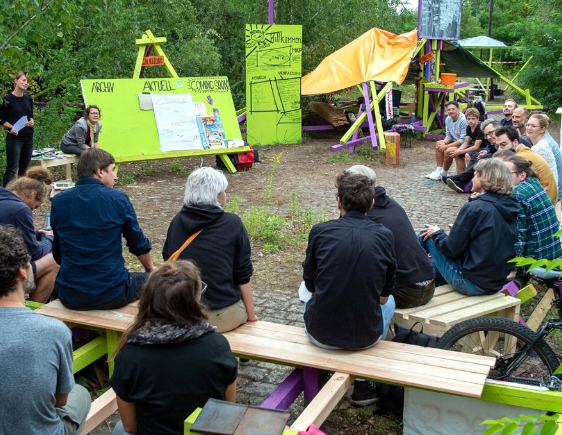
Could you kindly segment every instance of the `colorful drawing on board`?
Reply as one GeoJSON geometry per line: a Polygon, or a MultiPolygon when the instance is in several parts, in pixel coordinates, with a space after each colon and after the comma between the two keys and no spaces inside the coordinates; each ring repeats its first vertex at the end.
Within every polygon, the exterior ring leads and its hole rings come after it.
{"type": "Polygon", "coordinates": [[[209,148],[224,147],[226,146],[226,140],[223,127],[222,122],[218,108],[213,108],[213,115],[205,115],[199,117],[200,121],[200,125],[202,126],[204,139],[209,148]]]}

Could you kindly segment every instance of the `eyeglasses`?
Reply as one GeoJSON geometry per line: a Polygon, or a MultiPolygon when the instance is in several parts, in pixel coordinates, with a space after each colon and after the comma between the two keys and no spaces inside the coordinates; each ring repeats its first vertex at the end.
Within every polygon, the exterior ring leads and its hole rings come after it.
{"type": "Polygon", "coordinates": [[[527,127],[536,128],[540,128],[540,126],[527,123],[524,125],[527,127]]]}
{"type": "Polygon", "coordinates": [[[487,133],[485,133],[485,136],[491,136],[498,130],[493,130],[487,133]]]}
{"type": "Polygon", "coordinates": [[[205,282],[201,281],[201,294],[205,293],[206,289],[207,291],[208,286],[205,282]]]}
{"type": "Polygon", "coordinates": [[[99,116],[99,113],[94,112],[90,112],[90,115],[95,116],[99,116]]]}

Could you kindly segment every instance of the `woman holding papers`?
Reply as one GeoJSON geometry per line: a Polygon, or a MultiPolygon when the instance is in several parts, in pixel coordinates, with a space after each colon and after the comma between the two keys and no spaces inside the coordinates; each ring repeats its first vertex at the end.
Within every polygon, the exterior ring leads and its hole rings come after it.
{"type": "Polygon", "coordinates": [[[33,151],[33,128],[34,124],[33,113],[33,101],[31,97],[25,93],[29,86],[29,80],[26,74],[20,72],[15,76],[14,83],[14,90],[9,94],[3,97],[0,106],[0,124],[9,131],[6,136],[6,169],[3,178],[3,186],[5,187],[15,176],[17,171],[20,176],[25,173],[29,165],[33,151]]]}

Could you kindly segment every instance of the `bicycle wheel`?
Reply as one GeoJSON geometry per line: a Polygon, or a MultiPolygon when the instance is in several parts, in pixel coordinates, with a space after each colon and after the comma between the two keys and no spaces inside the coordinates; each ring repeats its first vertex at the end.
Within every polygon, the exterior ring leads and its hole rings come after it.
{"type": "Polygon", "coordinates": [[[494,317],[480,317],[459,323],[445,333],[438,343],[437,347],[443,349],[486,356],[495,357],[496,361],[495,367],[490,370],[488,378],[533,385],[548,383],[550,377],[560,364],[558,358],[549,345],[542,340],[536,343],[533,349],[519,361],[514,361],[521,353],[521,349],[536,338],[537,334],[523,325],[507,319],[494,317]]]}

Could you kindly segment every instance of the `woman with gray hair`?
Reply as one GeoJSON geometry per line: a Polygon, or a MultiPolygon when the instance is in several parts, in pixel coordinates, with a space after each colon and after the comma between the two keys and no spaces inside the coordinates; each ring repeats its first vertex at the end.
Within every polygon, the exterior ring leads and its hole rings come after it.
{"type": "Polygon", "coordinates": [[[236,214],[224,212],[228,182],[222,172],[209,167],[202,167],[192,172],[187,179],[183,207],[173,219],[168,230],[162,253],[164,260],[180,258],[193,261],[201,270],[202,280],[209,286],[201,299],[208,310],[209,323],[217,327],[218,332],[227,332],[248,321],[258,321],[254,311],[253,295],[250,280],[253,270],[249,237],[241,220],[236,214]]]}
{"type": "Polygon", "coordinates": [[[473,189],[478,195],[462,207],[448,236],[438,226],[426,224],[419,236],[419,242],[431,256],[436,273],[436,286],[449,284],[458,291],[466,295],[480,295],[497,293],[506,282],[508,276],[514,268],[508,261],[516,256],[515,245],[518,236],[517,219],[519,208],[517,201],[510,196],[513,189],[512,177],[506,165],[498,159],[488,159],[477,163],[473,180],[473,189]]]}

